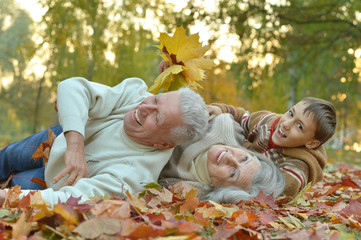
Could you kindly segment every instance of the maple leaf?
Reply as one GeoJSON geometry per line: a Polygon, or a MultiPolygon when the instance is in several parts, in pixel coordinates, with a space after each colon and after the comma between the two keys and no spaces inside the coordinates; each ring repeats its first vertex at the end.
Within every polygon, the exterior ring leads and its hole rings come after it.
{"type": "Polygon", "coordinates": [[[188,192],[190,192],[192,190],[198,191],[199,190],[186,182],[182,181],[181,181],[175,184],[170,187],[171,191],[173,192],[176,197],[181,198],[185,198],[188,192]]]}
{"type": "Polygon", "coordinates": [[[355,215],[356,216],[360,216],[361,212],[361,203],[359,201],[355,200],[350,200],[349,205],[350,206],[345,207],[341,212],[341,213],[346,215],[347,216],[355,215]]]}
{"type": "Polygon", "coordinates": [[[75,214],[68,211],[60,205],[56,204],[53,208],[54,213],[56,213],[63,217],[64,219],[64,220],[63,224],[72,225],[77,225],[78,221],[78,220],[75,215],[75,214]]]}
{"type": "Polygon", "coordinates": [[[18,206],[20,202],[19,196],[21,192],[21,187],[17,185],[7,191],[6,197],[3,204],[3,208],[6,207],[8,207],[13,208],[18,206]]]}
{"type": "Polygon", "coordinates": [[[23,212],[20,217],[18,221],[14,224],[12,231],[12,239],[17,239],[22,236],[26,236],[30,233],[31,229],[31,222],[27,222],[26,219],[26,214],[27,213],[23,212]]]}
{"type": "Polygon", "coordinates": [[[34,177],[29,180],[41,186],[43,188],[41,189],[46,189],[47,187],[47,185],[45,181],[39,177],[34,177]]]}
{"type": "Polygon", "coordinates": [[[128,190],[127,189],[126,193],[128,197],[127,200],[133,208],[137,211],[144,212],[148,211],[148,208],[146,207],[146,203],[144,199],[140,198],[138,198],[135,196],[130,194],[128,190]]]}
{"type": "Polygon", "coordinates": [[[114,219],[107,217],[98,217],[100,218],[96,218],[90,219],[82,223],[72,231],[75,232],[79,234],[83,237],[89,239],[93,239],[98,237],[103,234],[107,234],[111,235],[116,234],[116,233],[121,231],[121,223],[119,219],[114,219]]]}
{"type": "Polygon", "coordinates": [[[216,64],[210,59],[205,59],[204,54],[209,50],[210,46],[203,46],[199,41],[199,37],[198,33],[194,34],[190,36],[186,36],[186,30],[181,26],[176,29],[172,37],[165,33],[160,33],[160,45],[156,46],[161,50],[161,56],[165,61],[169,63],[169,68],[167,69],[156,78],[153,85],[149,88],[149,92],[156,93],[163,88],[166,91],[176,90],[182,87],[189,87],[195,89],[202,86],[197,83],[205,77],[205,70],[210,69],[216,64]]]}
{"type": "Polygon", "coordinates": [[[250,197],[249,201],[252,202],[254,201],[266,206],[273,207],[273,208],[277,206],[274,203],[274,199],[273,195],[268,195],[268,196],[261,190],[256,197],[250,197]]]}
{"type": "Polygon", "coordinates": [[[186,193],[185,199],[186,199],[185,203],[180,206],[180,213],[183,214],[188,211],[192,211],[198,207],[199,203],[199,199],[200,198],[196,197],[197,191],[198,190],[192,189],[190,191],[186,193]]]}
{"type": "Polygon", "coordinates": [[[309,182],[296,196],[297,197],[295,197],[287,204],[298,204],[304,206],[308,206],[311,204],[306,201],[305,202],[304,193],[311,187],[312,183],[313,182],[309,182]]]}
{"type": "Polygon", "coordinates": [[[125,219],[130,217],[130,205],[128,202],[120,200],[107,200],[95,205],[91,210],[91,212],[99,217],[104,216],[117,219],[125,219]]]}
{"type": "Polygon", "coordinates": [[[45,141],[40,144],[40,145],[33,154],[32,157],[34,160],[35,161],[40,160],[38,159],[43,158],[43,162],[44,164],[48,162],[49,157],[50,153],[50,150],[56,137],[57,136],[53,133],[49,127],[48,134],[48,140],[45,141]]]}
{"type": "Polygon", "coordinates": [[[211,207],[203,206],[202,208],[198,208],[195,210],[201,213],[202,213],[204,218],[216,218],[225,217],[230,218],[233,214],[235,212],[239,210],[239,209],[237,206],[233,205],[229,207],[223,206],[210,200],[208,202],[215,206],[211,207]]]}
{"type": "Polygon", "coordinates": [[[40,205],[44,205],[47,206],[48,204],[47,202],[42,199],[41,192],[37,191],[32,191],[30,192],[20,200],[20,202],[18,206],[20,208],[27,208],[33,206],[31,205],[36,205],[36,206],[40,205]]]}

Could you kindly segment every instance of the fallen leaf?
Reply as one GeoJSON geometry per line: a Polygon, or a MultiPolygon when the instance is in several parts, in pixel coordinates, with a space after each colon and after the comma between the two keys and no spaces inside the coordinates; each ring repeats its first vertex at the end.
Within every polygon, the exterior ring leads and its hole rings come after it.
{"type": "Polygon", "coordinates": [[[13,226],[12,233],[12,237],[13,239],[17,239],[22,236],[26,236],[30,233],[31,229],[31,227],[32,223],[26,221],[26,214],[27,213],[23,212],[18,220],[13,226]]]}
{"type": "Polygon", "coordinates": [[[95,205],[91,210],[92,213],[98,217],[106,217],[118,219],[125,219],[130,217],[131,216],[130,211],[130,205],[128,202],[120,200],[105,200],[100,203],[95,205]]]}
{"type": "Polygon", "coordinates": [[[45,181],[39,177],[34,177],[29,180],[31,181],[38,184],[42,189],[46,189],[47,187],[47,185],[45,181]]]}
{"type": "Polygon", "coordinates": [[[103,234],[113,235],[121,231],[121,221],[118,219],[114,219],[107,217],[101,217],[97,218],[93,218],[86,221],[82,223],[72,231],[81,235],[81,236],[85,238],[92,239],[96,238],[103,234]]]}

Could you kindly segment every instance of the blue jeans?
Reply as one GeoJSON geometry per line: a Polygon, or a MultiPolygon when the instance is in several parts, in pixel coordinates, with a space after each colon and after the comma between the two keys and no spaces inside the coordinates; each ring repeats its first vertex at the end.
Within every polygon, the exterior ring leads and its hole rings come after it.
{"type": "MultiPolygon", "coordinates": [[[[18,142],[11,143],[6,147],[0,150],[0,181],[5,181],[9,178],[11,174],[15,174],[10,183],[9,184],[10,187],[17,185],[20,185],[22,189],[26,189],[37,190],[42,189],[40,185],[31,181],[32,177],[39,177],[44,180],[44,166],[42,158],[36,161],[32,160],[32,155],[40,145],[44,141],[48,140],[48,129],[36,133],[18,142]]],[[[62,132],[62,128],[59,124],[55,126],[51,127],[52,132],[57,136],[62,132]]]]}

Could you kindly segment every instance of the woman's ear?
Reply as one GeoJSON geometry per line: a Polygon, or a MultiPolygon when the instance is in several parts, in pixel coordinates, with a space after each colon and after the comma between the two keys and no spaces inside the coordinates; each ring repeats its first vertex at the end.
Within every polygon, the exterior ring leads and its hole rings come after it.
{"type": "Polygon", "coordinates": [[[314,149],[321,145],[321,142],[318,140],[313,140],[309,141],[309,142],[305,144],[305,147],[309,149],[314,149]]]}

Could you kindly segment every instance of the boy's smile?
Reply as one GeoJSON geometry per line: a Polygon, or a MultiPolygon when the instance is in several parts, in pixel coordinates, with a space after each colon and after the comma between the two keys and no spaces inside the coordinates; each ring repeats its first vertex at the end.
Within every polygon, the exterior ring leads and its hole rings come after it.
{"type": "Polygon", "coordinates": [[[314,138],[316,130],[316,124],[313,119],[313,115],[308,113],[306,115],[303,110],[308,106],[303,102],[301,101],[294,106],[284,114],[282,116],[279,122],[278,126],[274,131],[272,138],[273,143],[281,147],[298,147],[305,146],[311,149],[318,147],[320,142],[314,138]]]}

